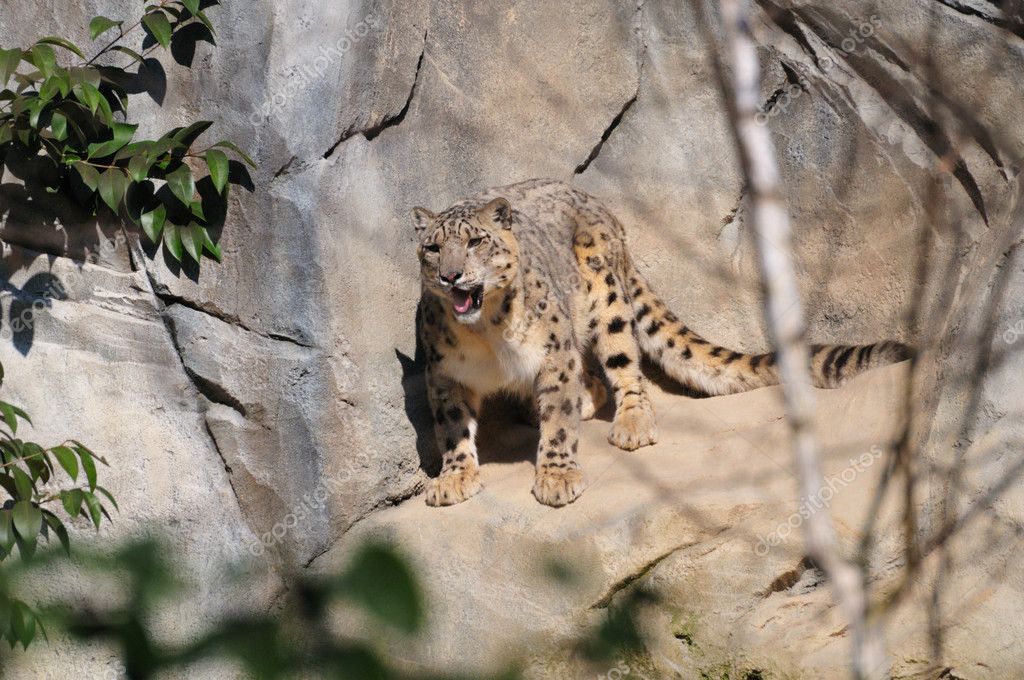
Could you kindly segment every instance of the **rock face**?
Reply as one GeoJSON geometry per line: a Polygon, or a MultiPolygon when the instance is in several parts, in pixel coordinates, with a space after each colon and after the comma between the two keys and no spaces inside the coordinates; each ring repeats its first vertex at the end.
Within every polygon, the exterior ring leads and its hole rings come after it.
{"type": "MultiPolygon", "coordinates": [[[[412,663],[448,669],[454,658],[468,673],[492,671],[502,658],[529,658],[531,677],[592,677],[609,669],[591,668],[569,652],[574,636],[603,620],[630,590],[643,587],[659,590],[665,602],[644,612],[642,622],[653,638],[648,655],[623,659],[636,676],[693,678],[730,668],[737,678],[757,669],[769,677],[847,677],[848,643],[826,586],[803,561],[798,494],[793,478],[778,387],[720,398],[691,399],[657,390],[654,395],[661,441],[640,455],[623,453],[606,445],[609,422],[597,419],[584,424],[581,445],[590,486],[567,512],[539,505],[529,493],[534,473],[519,441],[528,437],[528,427],[502,424],[512,442],[484,451],[483,492],[463,504],[438,510],[416,501],[383,510],[362,521],[313,566],[326,571],[343,565],[350,549],[366,539],[387,540],[415,558],[431,604],[427,637],[396,644],[393,654],[412,663]],[[548,573],[549,564],[561,564],[575,576],[568,586],[548,573]]],[[[864,374],[840,390],[820,393],[818,421],[829,454],[823,464],[827,485],[819,499],[834,515],[842,537],[853,542],[866,520],[866,502],[885,467],[881,455],[897,430],[898,418],[892,407],[906,378],[906,364],[864,374]]]]}
{"type": "MultiPolygon", "coordinates": [[[[695,402],[664,397],[661,446],[629,458],[606,450],[598,423],[587,427],[592,476],[610,468],[578,504],[557,512],[529,504],[526,462],[484,465],[488,495],[474,505],[429,514],[416,496],[434,462],[413,328],[418,285],[409,207],[440,208],[482,187],[545,175],[569,180],[606,199],[627,226],[634,254],[658,290],[688,324],[710,339],[746,351],[766,348],[745,197],[706,37],[690,3],[581,0],[555,3],[257,0],[212,8],[218,45],[199,43],[191,71],[163,57],[164,72],[131,105],[142,134],[157,134],[196,118],[219,121],[209,135],[239,141],[258,161],[253,193],[235,192],[223,238],[224,264],[204,262],[201,273],[174,267],[118,225],[96,224],[30,196],[9,173],[0,176],[4,329],[28,312],[33,323],[0,341],[8,395],[42,423],[37,439],[78,436],[112,459],[108,485],[123,502],[114,537],[147,523],[161,525],[188,554],[197,575],[209,575],[217,558],[250,555],[269,567],[336,564],[361,535],[387,530],[427,566],[462,570],[428,577],[439,596],[462,583],[477,585],[465,616],[507,636],[439,635],[417,647],[416,656],[436,663],[452,645],[475,644],[469,665],[488,665],[507,643],[564,634],[593,619],[615,584],[643,570],[680,604],[650,619],[659,644],[651,654],[661,674],[726,667],[820,676],[842,660],[847,640],[794,537],[759,558],[754,539],[789,516],[797,504],[775,391],[695,402]],[[586,587],[574,595],[534,597],[527,555],[557,549],[586,567],[586,587]],[[512,558],[502,574],[485,558],[494,547],[512,558]],[[48,293],[51,281],[70,279],[67,296],[48,293]]],[[[908,314],[919,279],[924,352],[910,385],[919,416],[908,440],[920,446],[916,503],[921,541],[964,514],[971,517],[944,566],[928,562],[919,589],[894,613],[893,624],[916,632],[892,643],[899,672],[1007,678],[1023,665],[1006,615],[1024,602],[1019,583],[977,586],[1014,561],[1023,514],[1015,464],[1021,436],[1024,325],[1019,166],[1024,150],[1020,21],[985,1],[906,0],[885,4],[758,0],[753,9],[764,69],[764,121],[771,126],[786,180],[813,340],[855,342],[916,337],[908,314]],[[929,635],[921,604],[941,580],[939,631],[929,635]],[[934,188],[932,171],[941,162],[953,170],[934,188]]],[[[895,414],[905,397],[894,368],[822,397],[821,422],[833,467],[896,436],[895,414]]],[[[40,35],[64,35],[88,45],[85,27],[93,14],[134,18],[141,8],[126,0],[99,0],[84,7],[46,0],[0,13],[0,46],[26,45],[40,35]]],[[[843,536],[856,541],[881,465],[872,465],[833,504],[843,536]]],[[[896,524],[882,524],[870,556],[883,591],[904,565],[896,524]]],[[[490,445],[520,460],[532,453],[529,434],[498,425],[485,430],[490,445]]],[[[196,627],[227,598],[211,591],[197,610],[196,627]]],[[[557,674],[557,654],[537,653],[536,674],[557,674]]],[[[271,578],[247,597],[265,606],[275,590],[271,578]]]]}

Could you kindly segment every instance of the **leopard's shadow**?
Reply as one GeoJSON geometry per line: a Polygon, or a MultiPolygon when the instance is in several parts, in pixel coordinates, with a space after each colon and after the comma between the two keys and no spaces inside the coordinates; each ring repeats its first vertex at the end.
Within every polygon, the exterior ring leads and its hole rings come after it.
{"type": "MultiPolygon", "coordinates": [[[[478,453],[481,463],[507,463],[534,460],[539,436],[537,428],[529,423],[526,405],[514,399],[502,397],[494,397],[486,400],[482,410],[477,438],[478,453]]],[[[414,356],[409,356],[396,348],[395,353],[401,369],[405,412],[416,434],[416,446],[421,469],[431,476],[436,476],[440,472],[441,458],[435,440],[433,419],[426,394],[425,370],[426,366],[425,353],[420,340],[421,315],[417,308],[415,323],[417,340],[414,356]]]]}
{"type": "Polygon", "coordinates": [[[486,399],[483,407],[477,437],[478,454],[481,464],[494,463],[511,463],[523,461],[534,462],[539,439],[539,432],[536,426],[531,423],[528,404],[520,400],[503,396],[497,396],[486,399]]]}
{"type": "MultiPolygon", "coordinates": [[[[482,410],[477,438],[477,446],[481,463],[505,463],[534,460],[539,435],[536,427],[530,424],[526,414],[526,405],[505,397],[495,397],[486,400],[482,410]]],[[[440,470],[440,453],[437,449],[434,432],[434,424],[426,393],[425,366],[421,356],[421,348],[417,346],[416,357],[410,357],[396,348],[396,357],[401,365],[405,412],[416,433],[416,445],[421,467],[429,476],[436,476],[440,470]]]]}

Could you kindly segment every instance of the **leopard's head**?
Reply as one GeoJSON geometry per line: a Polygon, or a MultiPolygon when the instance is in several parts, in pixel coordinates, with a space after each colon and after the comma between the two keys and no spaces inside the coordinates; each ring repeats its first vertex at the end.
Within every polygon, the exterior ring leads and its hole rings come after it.
{"type": "Polygon", "coordinates": [[[413,208],[413,220],[419,239],[418,254],[421,265],[421,279],[426,289],[448,300],[455,318],[463,324],[475,324],[481,316],[482,309],[494,292],[502,290],[515,280],[518,272],[518,245],[511,229],[517,217],[505,198],[497,198],[481,206],[477,204],[459,204],[436,215],[425,208],[413,208]]]}

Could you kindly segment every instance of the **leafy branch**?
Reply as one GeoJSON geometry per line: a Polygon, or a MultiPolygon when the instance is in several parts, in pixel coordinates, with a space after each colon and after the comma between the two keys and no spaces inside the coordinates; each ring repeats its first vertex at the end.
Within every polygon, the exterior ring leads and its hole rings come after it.
{"type": "Polygon", "coordinates": [[[93,41],[116,28],[118,34],[88,59],[79,47],[63,37],[45,36],[26,49],[0,49],[0,161],[19,156],[42,162],[46,166],[33,181],[41,182],[48,192],[69,194],[95,214],[105,208],[128,217],[158,248],[160,244],[179,262],[186,253],[198,263],[204,252],[219,261],[222,253],[210,232],[224,225],[230,184],[246,184],[249,176],[241,162],[229,158],[229,153],[254,168],[253,160],[233,142],[224,139],[194,151],[193,144],[214,123],[204,120],[173,129],[155,140],[135,140],[138,125],[127,121],[128,95],[124,86],[146,66],[146,57],[122,43],[139,28],[153,47],[169,48],[181,29],[199,23],[214,35],[213,26],[200,5],[217,4],[208,0],[163,0],[146,6],[144,15],[125,29],[124,22],[99,15],[88,24],[93,41]],[[94,66],[99,58],[115,53],[127,55],[132,60],[127,67],[94,66]],[[58,53],[78,57],[78,64],[65,66],[58,63],[58,53]],[[207,175],[197,178],[197,170],[205,167],[207,175]]]}
{"type": "MultiPolygon", "coordinates": [[[[197,139],[212,126],[212,121],[200,121],[171,130],[157,139],[135,139],[139,125],[128,122],[128,95],[125,85],[147,68],[146,55],[155,48],[169,49],[181,30],[199,23],[214,36],[213,26],[201,7],[217,4],[215,0],[160,0],[146,5],[143,16],[126,27],[125,22],[98,15],[88,25],[93,42],[116,29],[116,35],[88,59],[79,46],[60,36],[44,36],[26,49],[0,49],[0,164],[10,169],[32,167],[32,176],[21,176],[29,188],[70,196],[96,215],[105,210],[132,220],[155,246],[163,246],[178,262],[187,254],[198,263],[204,252],[219,260],[222,254],[209,231],[224,224],[229,186],[247,182],[245,166],[229,154],[253,167],[252,159],[228,139],[195,148],[197,139]],[[144,33],[142,54],[124,44],[140,30],[144,33]],[[127,67],[97,65],[123,53],[131,59],[127,67]]],[[[107,462],[76,439],[49,447],[19,438],[19,427],[32,422],[24,409],[0,400],[0,497],[7,496],[0,507],[0,562],[17,552],[22,561],[33,559],[41,536],[49,543],[54,535],[70,555],[70,537],[59,512],[73,519],[85,516],[98,530],[110,507],[118,508],[113,494],[98,484],[97,464],[107,462]]],[[[42,628],[39,616],[21,600],[0,598],[0,636],[27,647],[42,628]]]]}
{"type": "MultiPolygon", "coordinates": [[[[107,466],[107,461],[76,440],[68,440],[57,446],[45,448],[35,442],[25,441],[17,437],[21,422],[32,424],[29,415],[22,409],[5,401],[0,401],[0,487],[8,497],[0,508],[0,562],[14,554],[16,548],[22,561],[27,561],[35,554],[40,535],[49,542],[54,534],[69,555],[71,550],[69,533],[60,517],[53,511],[43,506],[59,501],[64,512],[69,518],[87,517],[98,530],[104,517],[109,521],[110,516],[101,497],[117,508],[117,502],[110,492],[98,484],[97,461],[107,466]],[[68,488],[54,489],[60,471],[76,485],[68,488]],[[77,486],[80,475],[84,478],[85,485],[77,486]]],[[[20,600],[12,600],[0,606],[0,636],[7,638],[12,647],[19,641],[25,648],[34,639],[37,628],[43,630],[37,616],[29,606],[20,600]]],[[[3,381],[3,368],[0,364],[0,386],[3,381]]]]}

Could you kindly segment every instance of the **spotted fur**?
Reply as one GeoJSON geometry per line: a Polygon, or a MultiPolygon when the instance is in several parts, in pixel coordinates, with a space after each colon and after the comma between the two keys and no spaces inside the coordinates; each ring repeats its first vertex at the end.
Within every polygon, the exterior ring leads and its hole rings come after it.
{"type": "MultiPolygon", "coordinates": [[[[556,180],[535,180],[490,190],[436,214],[420,207],[413,210],[421,269],[421,338],[427,361],[427,388],[443,463],[441,473],[427,488],[428,505],[449,505],[463,501],[481,489],[475,438],[481,399],[498,391],[533,398],[540,432],[533,494],[543,503],[557,507],[575,501],[585,486],[578,458],[580,419],[591,418],[607,397],[602,379],[586,369],[584,356],[592,351],[611,387],[615,413],[608,440],[617,447],[631,451],[657,441],[655,417],[641,368],[641,354],[647,355],[678,381],[711,395],[726,394],[778,383],[778,373],[773,354],[747,355],[712,344],[684,325],[655,293],[629,257],[622,224],[594,197],[556,180]]],[[[811,367],[817,387],[836,387],[860,371],[906,358],[907,349],[896,342],[859,346],[814,346],[811,367]]]]}

